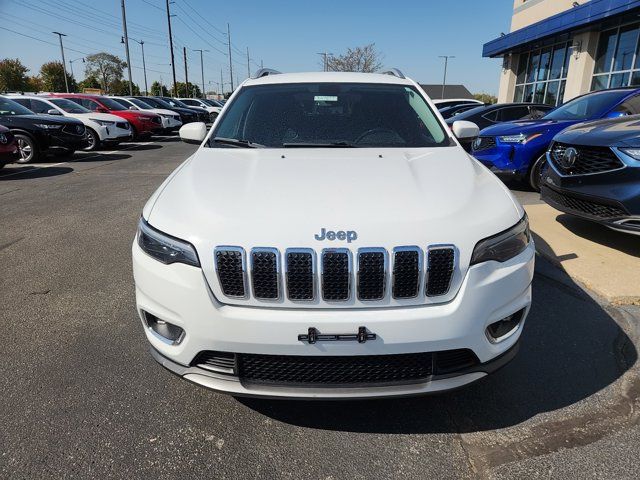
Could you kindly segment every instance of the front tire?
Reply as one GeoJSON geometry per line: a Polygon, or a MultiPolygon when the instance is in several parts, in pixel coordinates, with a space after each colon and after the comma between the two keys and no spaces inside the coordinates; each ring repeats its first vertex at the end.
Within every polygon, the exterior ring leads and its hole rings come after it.
{"type": "Polygon", "coordinates": [[[39,159],[40,153],[37,145],[34,139],[26,134],[16,133],[15,136],[19,151],[20,157],[16,161],[16,163],[23,164],[33,162],[39,159]]]}
{"type": "Polygon", "coordinates": [[[527,178],[527,182],[530,188],[537,192],[540,192],[542,170],[546,164],[546,154],[543,154],[537,159],[531,167],[528,174],[527,178]]]}
{"type": "Polygon", "coordinates": [[[100,139],[98,135],[95,131],[88,127],[86,131],[86,137],[89,144],[81,150],[85,151],[94,151],[98,149],[101,145],[100,139]]]}

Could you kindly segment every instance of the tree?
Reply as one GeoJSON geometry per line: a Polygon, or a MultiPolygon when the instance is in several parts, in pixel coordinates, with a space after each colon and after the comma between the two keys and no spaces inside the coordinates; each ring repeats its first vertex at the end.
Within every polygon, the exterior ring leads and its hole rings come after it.
{"type": "Polygon", "coordinates": [[[363,47],[349,48],[346,53],[335,57],[327,57],[327,66],[329,71],[363,72],[370,73],[378,71],[382,66],[381,62],[382,58],[381,54],[376,51],[374,42],[363,47]]]}
{"type": "Polygon", "coordinates": [[[494,96],[490,94],[484,93],[475,93],[477,94],[473,94],[474,99],[478,100],[486,104],[493,104],[497,103],[497,97],[494,96]]]}
{"type": "Polygon", "coordinates": [[[85,79],[78,83],[78,89],[81,93],[85,88],[101,88],[101,86],[99,80],[94,76],[86,76],[85,79]]]}
{"type": "MultiPolygon", "coordinates": [[[[109,93],[113,95],[118,95],[125,96],[130,94],[129,88],[129,84],[128,80],[117,79],[111,82],[109,86],[109,93]]],[[[140,95],[140,90],[138,86],[134,82],[132,90],[134,95],[140,95]]]]}
{"type": "Polygon", "coordinates": [[[42,84],[42,90],[52,92],[65,92],[66,88],[64,76],[66,75],[70,92],[73,92],[77,91],[77,84],[74,78],[64,71],[62,63],[57,61],[52,61],[42,65],[40,71],[40,77],[42,84]]]}
{"type": "Polygon", "coordinates": [[[150,88],[150,92],[148,92],[152,95],[165,96],[169,96],[169,92],[166,86],[161,84],[157,81],[154,81],[151,86],[150,88]]]}
{"type": "Polygon", "coordinates": [[[113,82],[117,80],[121,80],[123,76],[123,71],[126,66],[126,62],[122,61],[119,57],[105,52],[102,52],[85,56],[86,62],[85,72],[86,76],[92,76],[96,77],[105,93],[110,93],[110,87],[113,82]]]}
{"type": "Polygon", "coordinates": [[[190,82],[185,86],[185,82],[177,82],[177,91],[179,97],[201,97],[201,92],[200,88],[196,85],[190,82]]]}
{"type": "Polygon", "coordinates": [[[28,79],[26,73],[30,70],[23,65],[19,59],[10,59],[6,58],[0,61],[0,91],[23,91],[28,90],[29,86],[28,79]]]}
{"type": "Polygon", "coordinates": [[[43,83],[40,77],[38,76],[29,76],[28,79],[28,86],[27,90],[31,92],[39,92],[44,90],[43,83]]]}

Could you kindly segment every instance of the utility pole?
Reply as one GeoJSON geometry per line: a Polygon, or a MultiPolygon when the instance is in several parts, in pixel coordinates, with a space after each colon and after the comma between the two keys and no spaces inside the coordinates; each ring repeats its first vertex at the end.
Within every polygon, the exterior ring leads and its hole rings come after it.
{"type": "Polygon", "coordinates": [[[173,88],[174,96],[178,97],[177,90],[176,75],[175,68],[174,53],[172,36],[171,21],[171,17],[169,5],[170,4],[169,0],[166,0],[166,8],[168,25],[168,29],[170,49],[170,54],[172,70],[173,80],[173,88]]]}
{"type": "Polygon", "coordinates": [[[69,88],[66,70],[66,64],[62,39],[63,36],[67,35],[59,32],[51,32],[59,36],[60,47],[61,51],[62,61],[63,71],[65,83],[66,93],[69,93],[69,88]]]}
{"type": "Polygon", "coordinates": [[[223,75],[223,71],[221,68],[221,78],[220,76],[221,84],[220,82],[221,87],[221,91],[219,92],[224,98],[224,86],[223,75]]]}
{"type": "Polygon", "coordinates": [[[201,91],[202,98],[206,98],[205,91],[204,71],[203,66],[203,52],[209,52],[209,50],[198,49],[194,49],[194,51],[196,51],[200,52],[201,66],[202,93],[201,91]]]}
{"type": "Polygon", "coordinates": [[[442,87],[442,91],[441,98],[444,99],[446,82],[447,71],[448,61],[451,58],[457,58],[454,56],[439,56],[439,58],[444,58],[445,61],[444,66],[444,74],[442,87]]]}
{"type": "Polygon", "coordinates": [[[323,71],[327,72],[328,70],[328,56],[333,55],[332,53],[326,52],[321,52],[317,54],[323,57],[323,71]]]}
{"type": "Polygon", "coordinates": [[[130,58],[127,29],[126,16],[125,0],[121,0],[122,19],[123,25],[124,40],[126,52],[127,68],[128,72],[129,88],[129,92],[132,97],[133,95],[133,89],[130,58]]]}
{"type": "Polygon", "coordinates": [[[261,68],[264,68],[264,64],[262,59],[261,62],[261,68]]]}
{"type": "Polygon", "coordinates": [[[250,61],[249,50],[247,46],[247,76],[250,77],[251,77],[250,68],[250,61]]]}
{"type": "Polygon", "coordinates": [[[228,30],[227,34],[228,40],[229,64],[230,68],[230,81],[231,91],[232,93],[234,89],[233,74],[232,58],[231,43],[230,28],[229,23],[227,24],[228,30]]]}
{"type": "Polygon", "coordinates": [[[186,47],[183,47],[184,64],[185,76],[185,96],[189,98],[189,94],[188,85],[189,84],[188,79],[187,58],[186,50],[186,47]]]}

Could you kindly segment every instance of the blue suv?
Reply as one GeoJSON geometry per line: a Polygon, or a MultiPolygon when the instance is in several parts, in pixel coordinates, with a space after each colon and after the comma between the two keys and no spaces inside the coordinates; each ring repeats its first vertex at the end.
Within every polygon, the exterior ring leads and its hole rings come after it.
{"type": "Polygon", "coordinates": [[[640,88],[620,88],[593,92],[576,98],[555,109],[540,119],[504,123],[485,128],[474,142],[471,154],[501,178],[513,178],[524,181],[535,190],[539,192],[541,172],[546,163],[546,152],[554,136],[566,128],[584,121],[618,117],[640,113],[640,88]]]}

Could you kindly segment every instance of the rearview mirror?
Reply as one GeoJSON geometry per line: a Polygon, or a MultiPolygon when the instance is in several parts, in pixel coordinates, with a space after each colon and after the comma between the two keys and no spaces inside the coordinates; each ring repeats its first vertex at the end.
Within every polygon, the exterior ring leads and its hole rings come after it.
{"type": "Polygon", "coordinates": [[[47,112],[48,115],[63,115],[56,109],[49,109],[47,112]]]}
{"type": "Polygon", "coordinates": [[[452,131],[455,137],[462,142],[470,142],[479,136],[479,127],[475,123],[462,120],[453,122],[452,131]]]}
{"type": "Polygon", "coordinates": [[[183,142],[188,143],[196,144],[200,145],[205,138],[207,134],[207,129],[205,123],[201,122],[193,122],[182,126],[179,130],[179,136],[183,142]]]}

